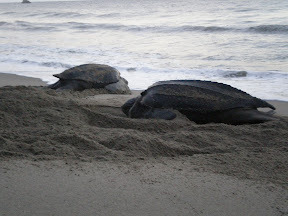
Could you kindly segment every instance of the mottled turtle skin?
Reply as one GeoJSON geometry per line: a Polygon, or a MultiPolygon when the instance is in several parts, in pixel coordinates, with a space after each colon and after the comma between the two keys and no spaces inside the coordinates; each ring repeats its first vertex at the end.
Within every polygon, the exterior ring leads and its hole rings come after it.
{"type": "Polygon", "coordinates": [[[263,107],[267,107],[275,110],[275,107],[265,101],[250,95],[240,90],[225,84],[210,81],[190,80],[172,80],[157,82],[141,93],[139,97],[128,100],[122,107],[122,111],[130,118],[153,118],[170,120],[175,118],[176,114],[172,110],[177,110],[191,120],[199,124],[203,124],[212,122],[219,123],[223,123],[237,125],[251,123],[259,123],[276,119],[270,114],[258,111],[257,108],[263,107]]]}
{"type": "Polygon", "coordinates": [[[130,90],[128,86],[128,82],[124,78],[120,77],[120,72],[114,68],[110,66],[101,64],[86,64],[78,66],[65,70],[63,73],[52,75],[60,79],[56,82],[48,87],[52,89],[62,90],[67,89],[71,90],[80,91],[85,89],[96,88],[105,88],[113,93],[130,93],[130,90]]]}

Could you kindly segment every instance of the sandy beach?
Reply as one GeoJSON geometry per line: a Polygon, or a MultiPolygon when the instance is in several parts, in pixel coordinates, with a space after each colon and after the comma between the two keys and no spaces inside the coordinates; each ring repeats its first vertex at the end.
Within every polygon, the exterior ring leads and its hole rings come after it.
{"type": "Polygon", "coordinates": [[[153,215],[236,215],[262,215],[288,215],[288,103],[280,101],[268,101],[276,107],[276,116],[278,120],[260,124],[235,126],[223,124],[215,124],[197,125],[180,114],[172,121],[146,119],[129,119],[121,111],[120,106],[129,99],[138,95],[140,91],[132,91],[131,95],[108,94],[103,90],[86,90],[82,92],[59,92],[43,87],[47,84],[38,79],[0,73],[0,174],[0,215],[153,215]]]}

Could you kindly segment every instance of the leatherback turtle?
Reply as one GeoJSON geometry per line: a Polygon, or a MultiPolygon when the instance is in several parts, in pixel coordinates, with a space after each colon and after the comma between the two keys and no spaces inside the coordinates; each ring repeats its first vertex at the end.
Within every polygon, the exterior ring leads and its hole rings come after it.
{"type": "Polygon", "coordinates": [[[259,123],[275,119],[276,118],[272,117],[273,112],[267,112],[267,113],[258,111],[257,108],[263,107],[267,107],[275,110],[275,107],[267,102],[252,96],[240,90],[225,84],[210,81],[190,80],[172,80],[168,81],[161,81],[154,84],[144,91],[137,98],[133,98],[129,100],[121,107],[123,112],[130,118],[154,118],[170,120],[175,118],[176,114],[172,110],[177,110],[181,113],[187,116],[188,119],[199,124],[203,124],[211,122],[231,124],[236,125],[250,123],[259,123]]]}
{"type": "Polygon", "coordinates": [[[52,75],[60,79],[57,82],[47,87],[54,89],[60,90],[67,89],[79,91],[86,89],[93,88],[104,88],[113,93],[130,93],[130,90],[128,86],[128,82],[124,78],[120,77],[120,72],[114,68],[110,66],[101,64],[86,64],[78,66],[65,70],[63,73],[52,75]]]}

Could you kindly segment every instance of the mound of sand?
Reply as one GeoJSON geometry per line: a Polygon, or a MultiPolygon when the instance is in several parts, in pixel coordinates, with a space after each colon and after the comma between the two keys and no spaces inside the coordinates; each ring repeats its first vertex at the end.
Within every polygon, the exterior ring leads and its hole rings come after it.
{"type": "Polygon", "coordinates": [[[287,184],[288,175],[286,166],[288,162],[288,117],[279,117],[279,120],[255,125],[245,125],[235,126],[220,124],[197,125],[179,114],[179,117],[172,121],[145,119],[129,119],[121,111],[120,106],[128,99],[136,95],[118,95],[98,94],[103,92],[92,90],[74,93],[68,92],[62,93],[38,87],[17,87],[4,87],[0,89],[0,155],[1,159],[16,158],[37,160],[44,159],[78,159],[84,161],[107,160],[117,160],[126,161],[139,159],[168,157],[188,161],[204,169],[241,177],[257,179],[264,179],[282,184],[287,184]]]}

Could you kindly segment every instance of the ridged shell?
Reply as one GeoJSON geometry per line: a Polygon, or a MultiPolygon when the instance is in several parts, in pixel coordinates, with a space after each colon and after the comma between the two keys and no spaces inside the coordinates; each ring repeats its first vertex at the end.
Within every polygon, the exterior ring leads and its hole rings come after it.
{"type": "Polygon", "coordinates": [[[53,75],[54,76],[61,79],[68,80],[82,80],[87,82],[96,83],[108,83],[106,84],[118,82],[120,78],[120,74],[119,71],[112,67],[107,65],[97,64],[85,64],[83,65],[77,66],[66,70],[62,73],[53,75]]]}
{"type": "Polygon", "coordinates": [[[270,107],[271,109],[275,109],[275,107],[265,101],[250,95],[240,90],[225,84],[210,81],[190,80],[172,80],[170,81],[162,81],[154,84],[145,91],[141,93],[142,97],[140,103],[150,107],[183,110],[191,110],[202,113],[209,112],[227,110],[237,108],[247,108],[270,107]]]}

